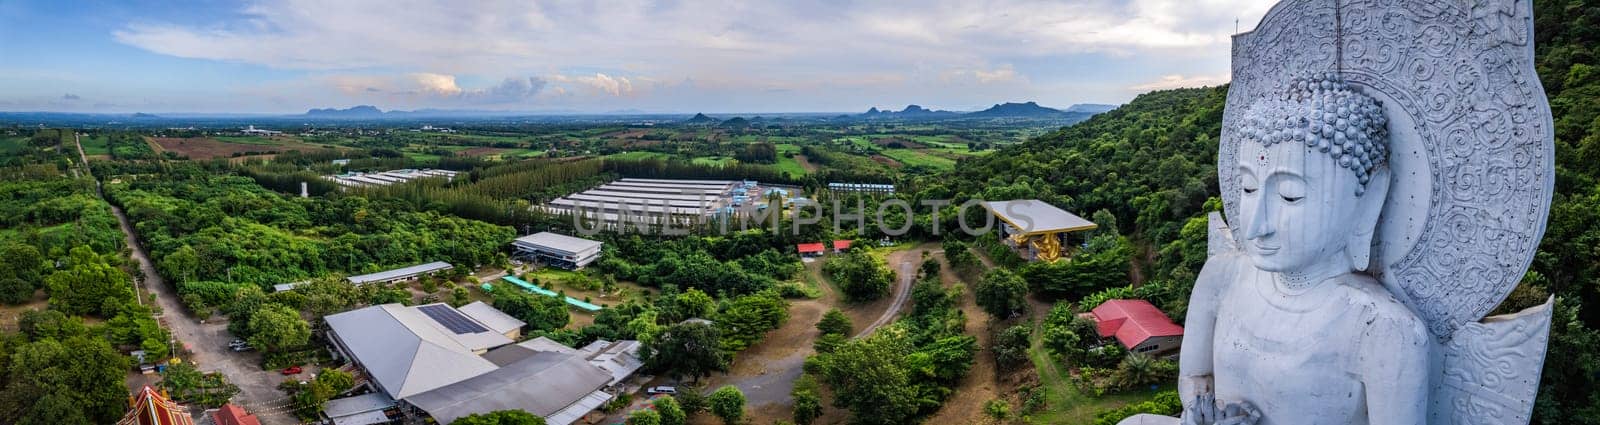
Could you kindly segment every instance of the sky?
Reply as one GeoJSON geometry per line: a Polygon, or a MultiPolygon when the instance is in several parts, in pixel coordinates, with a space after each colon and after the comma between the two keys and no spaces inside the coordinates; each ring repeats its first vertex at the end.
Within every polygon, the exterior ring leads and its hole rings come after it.
{"type": "Polygon", "coordinates": [[[188,0],[0,0],[0,111],[199,113],[300,113],[310,108],[373,105],[385,110],[445,109],[566,113],[837,112],[919,105],[932,109],[977,110],[997,103],[1034,101],[1058,108],[1080,103],[1125,103],[1140,93],[1158,89],[1215,85],[1229,80],[1229,35],[1250,30],[1273,3],[1269,0],[1099,0],[739,1],[735,0],[637,1],[266,0],[248,1],[188,0]]]}

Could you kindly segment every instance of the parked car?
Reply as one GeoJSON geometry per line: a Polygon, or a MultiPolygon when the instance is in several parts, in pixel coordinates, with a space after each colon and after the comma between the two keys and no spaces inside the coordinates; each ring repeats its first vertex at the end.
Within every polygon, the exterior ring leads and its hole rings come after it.
{"type": "Polygon", "coordinates": [[[298,366],[291,366],[284,369],[280,372],[284,375],[293,375],[298,374],[302,372],[302,368],[298,366]]]}
{"type": "Polygon", "coordinates": [[[646,393],[651,395],[662,394],[673,395],[677,394],[676,388],[672,386],[654,386],[656,387],[651,387],[646,390],[646,393]]]}

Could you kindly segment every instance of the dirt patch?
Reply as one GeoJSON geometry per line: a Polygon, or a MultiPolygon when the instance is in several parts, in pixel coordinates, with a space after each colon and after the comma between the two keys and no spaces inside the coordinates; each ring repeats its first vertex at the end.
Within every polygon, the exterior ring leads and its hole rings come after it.
{"type": "Polygon", "coordinates": [[[900,162],[888,157],[880,155],[872,155],[871,159],[881,164],[889,166],[895,168],[900,168],[904,165],[900,163],[900,162]]]}
{"type": "Polygon", "coordinates": [[[159,147],[161,151],[170,151],[182,156],[192,159],[201,160],[217,158],[232,158],[248,154],[252,155],[276,153],[291,151],[308,151],[323,150],[323,148],[288,139],[273,139],[278,143],[270,145],[262,144],[250,144],[226,142],[210,138],[181,138],[157,137],[151,139],[154,145],[159,147]]]}
{"type": "Polygon", "coordinates": [[[508,151],[507,149],[490,147],[476,147],[464,150],[463,150],[456,153],[457,156],[464,156],[469,157],[493,155],[508,151]]]}
{"type": "Polygon", "coordinates": [[[810,162],[808,157],[805,155],[796,155],[792,156],[800,165],[805,171],[809,173],[816,172],[818,168],[814,163],[810,162]]]}

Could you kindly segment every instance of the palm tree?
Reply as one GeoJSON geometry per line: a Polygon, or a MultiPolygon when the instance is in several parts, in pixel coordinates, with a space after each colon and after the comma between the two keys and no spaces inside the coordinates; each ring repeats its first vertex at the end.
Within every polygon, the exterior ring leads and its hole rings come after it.
{"type": "Polygon", "coordinates": [[[1129,388],[1153,382],[1157,379],[1156,372],[1156,359],[1141,353],[1129,353],[1121,362],[1118,368],[1121,387],[1129,388]]]}

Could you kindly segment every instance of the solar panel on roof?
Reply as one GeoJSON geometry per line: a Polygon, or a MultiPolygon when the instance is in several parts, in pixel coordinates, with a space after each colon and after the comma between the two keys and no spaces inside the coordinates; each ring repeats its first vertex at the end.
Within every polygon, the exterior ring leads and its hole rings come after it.
{"type": "Polygon", "coordinates": [[[457,334],[466,334],[487,332],[488,329],[466,317],[458,311],[445,305],[435,304],[420,306],[419,308],[422,312],[451,331],[457,334]]]}

